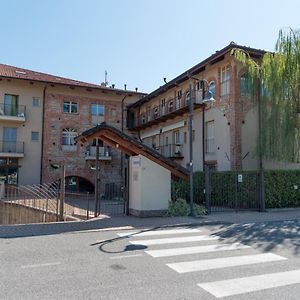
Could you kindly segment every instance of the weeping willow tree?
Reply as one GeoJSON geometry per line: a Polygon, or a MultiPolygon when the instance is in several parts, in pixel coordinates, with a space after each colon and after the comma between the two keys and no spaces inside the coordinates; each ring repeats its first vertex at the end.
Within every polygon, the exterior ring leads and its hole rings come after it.
{"type": "Polygon", "coordinates": [[[286,31],[280,30],[274,53],[265,53],[261,60],[252,59],[248,53],[239,49],[233,49],[232,53],[238,61],[245,65],[248,71],[248,75],[249,85],[253,101],[257,104],[259,109],[260,130],[258,145],[258,154],[266,158],[274,161],[299,162],[300,158],[300,63],[300,30],[294,30],[290,29],[286,31]]]}

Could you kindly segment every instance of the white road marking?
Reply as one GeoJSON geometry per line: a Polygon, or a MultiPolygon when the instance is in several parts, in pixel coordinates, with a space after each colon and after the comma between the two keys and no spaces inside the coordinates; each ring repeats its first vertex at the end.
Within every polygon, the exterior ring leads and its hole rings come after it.
{"type": "Polygon", "coordinates": [[[153,245],[172,244],[188,242],[206,241],[219,240],[220,238],[221,237],[213,236],[202,235],[198,236],[190,236],[184,237],[168,238],[158,239],[144,240],[140,240],[130,241],[130,243],[136,245],[136,244],[141,245],[146,245],[144,246],[153,245]]]}
{"type": "Polygon", "coordinates": [[[240,256],[210,259],[193,261],[167,264],[172,269],[179,273],[184,273],[209,270],[229,267],[233,267],[247,265],[262,263],[272,262],[277,261],[286,260],[287,258],[271,253],[267,253],[263,254],[247,255],[240,256]]]}
{"type": "Polygon", "coordinates": [[[151,250],[145,251],[145,252],[153,257],[162,257],[175,256],[191,254],[212,252],[225,251],[237,250],[251,248],[250,246],[245,245],[238,243],[233,243],[231,244],[223,244],[209,245],[201,246],[187,247],[177,248],[158,250],[151,250]]]}
{"type": "Polygon", "coordinates": [[[202,283],[198,284],[198,286],[204,289],[217,298],[225,297],[263,290],[273,288],[296,284],[300,284],[300,270],[293,270],[295,271],[290,271],[253,276],[221,281],[202,283]]]}
{"type": "Polygon", "coordinates": [[[47,267],[48,266],[60,265],[62,263],[60,262],[54,262],[50,263],[37,264],[27,265],[22,265],[21,267],[22,269],[29,268],[47,267]]]}
{"type": "Polygon", "coordinates": [[[179,234],[190,233],[198,233],[202,231],[198,229],[194,229],[184,228],[182,229],[180,229],[164,230],[165,229],[157,230],[146,231],[142,232],[138,231],[117,233],[117,235],[121,237],[133,235],[136,236],[146,236],[165,235],[179,234]]]}
{"type": "Polygon", "coordinates": [[[143,256],[143,254],[132,254],[134,255],[129,255],[115,256],[110,257],[110,259],[120,259],[129,258],[143,256]]]}

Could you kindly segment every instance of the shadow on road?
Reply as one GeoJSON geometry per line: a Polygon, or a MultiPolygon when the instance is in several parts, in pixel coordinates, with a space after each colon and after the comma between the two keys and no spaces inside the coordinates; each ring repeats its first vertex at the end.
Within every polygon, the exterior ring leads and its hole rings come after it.
{"type": "Polygon", "coordinates": [[[257,248],[260,248],[266,251],[274,250],[278,247],[286,247],[291,250],[292,250],[295,255],[300,255],[300,221],[289,221],[281,222],[277,222],[259,223],[240,224],[226,225],[222,225],[219,230],[214,233],[214,235],[225,239],[229,239],[231,243],[232,242],[239,242],[247,245],[251,245],[257,248]]]}

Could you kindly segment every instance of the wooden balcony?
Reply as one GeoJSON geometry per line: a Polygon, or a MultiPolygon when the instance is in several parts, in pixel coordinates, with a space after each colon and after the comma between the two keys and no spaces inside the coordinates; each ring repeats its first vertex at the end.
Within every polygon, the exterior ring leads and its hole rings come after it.
{"type": "MultiPolygon", "coordinates": [[[[165,104],[153,107],[153,108],[139,115],[134,121],[128,129],[135,130],[140,130],[150,126],[155,125],[170,119],[174,118],[179,115],[183,115],[189,111],[189,100],[188,102],[189,96],[183,94],[181,98],[177,98],[171,99],[165,102],[165,104]]],[[[203,106],[202,102],[202,98],[200,97],[200,93],[196,93],[196,94],[193,98],[194,105],[194,109],[199,108],[203,106]]]]}

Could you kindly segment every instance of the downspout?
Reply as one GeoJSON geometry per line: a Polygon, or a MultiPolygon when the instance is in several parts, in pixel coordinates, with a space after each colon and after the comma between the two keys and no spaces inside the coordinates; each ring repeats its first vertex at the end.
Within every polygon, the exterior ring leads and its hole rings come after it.
{"type": "Polygon", "coordinates": [[[40,172],[40,185],[42,182],[43,164],[44,148],[44,124],[45,108],[45,104],[46,90],[48,86],[46,83],[43,90],[43,96],[42,103],[43,107],[42,118],[42,126],[41,143],[41,155],[40,172]]]}
{"type": "MultiPolygon", "coordinates": [[[[121,167],[120,165],[121,180],[123,188],[122,192],[125,193],[126,205],[124,205],[124,213],[127,214],[129,213],[129,205],[128,192],[127,194],[128,187],[124,177],[125,174],[124,169],[124,154],[125,153],[121,152],[121,167]]],[[[125,94],[125,95],[121,101],[121,128],[122,134],[124,131],[124,102],[127,97],[127,94],[125,94]]]]}

